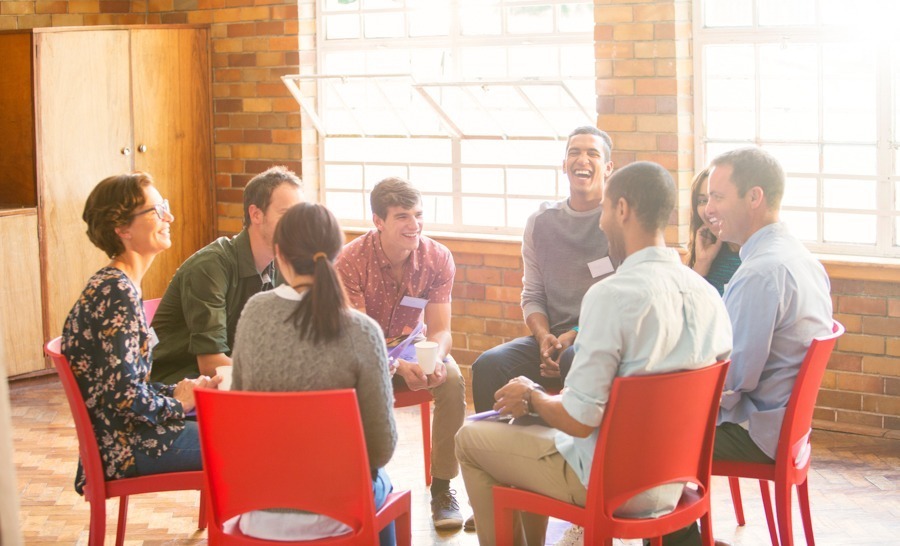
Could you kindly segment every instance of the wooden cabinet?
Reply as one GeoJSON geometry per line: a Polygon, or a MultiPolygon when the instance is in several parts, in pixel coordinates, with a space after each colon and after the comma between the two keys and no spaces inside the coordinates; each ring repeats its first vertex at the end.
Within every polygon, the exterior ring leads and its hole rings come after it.
{"type": "Polygon", "coordinates": [[[0,114],[0,185],[19,188],[0,192],[0,201],[20,200],[25,207],[29,195],[36,195],[38,227],[40,234],[40,273],[43,301],[43,332],[46,339],[59,335],[64,319],[89,277],[109,259],[89,242],[81,216],[85,199],[97,182],[110,175],[139,170],[152,174],[163,197],[168,199],[176,219],[172,226],[172,248],[159,255],[145,278],[142,287],[145,298],[160,297],[180,263],[212,239],[214,232],[209,40],[207,28],[180,26],[52,28],[0,34],[0,73],[11,73],[15,82],[0,84],[0,111],[15,111],[15,115],[0,114]]]}
{"type": "Polygon", "coordinates": [[[34,208],[11,211],[0,211],[0,275],[3,280],[0,286],[0,364],[10,376],[41,369],[44,365],[41,346],[43,339],[41,311],[37,215],[34,208]]]}

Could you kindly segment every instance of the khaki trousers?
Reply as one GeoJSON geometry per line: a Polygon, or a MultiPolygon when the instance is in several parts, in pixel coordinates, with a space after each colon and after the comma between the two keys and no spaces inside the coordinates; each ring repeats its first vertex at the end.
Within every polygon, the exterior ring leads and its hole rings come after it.
{"type": "MultiPolygon", "coordinates": [[[[477,535],[481,546],[491,546],[495,543],[493,498],[492,489],[494,485],[510,485],[581,506],[586,504],[586,490],[575,473],[557,450],[554,439],[558,430],[538,425],[522,426],[512,425],[505,422],[477,421],[462,427],[456,437],[456,450],[467,492],[475,514],[477,535]]],[[[515,544],[525,546],[543,546],[547,525],[547,517],[528,513],[519,513],[514,520],[515,544]]]]}

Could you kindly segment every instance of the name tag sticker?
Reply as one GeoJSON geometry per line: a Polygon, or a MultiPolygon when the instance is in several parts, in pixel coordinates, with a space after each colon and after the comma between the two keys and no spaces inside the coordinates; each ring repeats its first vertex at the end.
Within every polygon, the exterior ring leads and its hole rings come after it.
{"type": "Polygon", "coordinates": [[[418,298],[410,296],[404,296],[401,300],[400,305],[402,306],[414,308],[419,309],[424,309],[428,302],[428,300],[423,298],[418,298]]]}
{"type": "Polygon", "coordinates": [[[589,268],[592,278],[595,278],[606,275],[613,272],[614,270],[611,260],[608,256],[591,262],[587,264],[589,268]]]}
{"type": "Polygon", "coordinates": [[[158,336],[152,326],[149,330],[148,341],[149,349],[152,350],[159,342],[158,336]]]}

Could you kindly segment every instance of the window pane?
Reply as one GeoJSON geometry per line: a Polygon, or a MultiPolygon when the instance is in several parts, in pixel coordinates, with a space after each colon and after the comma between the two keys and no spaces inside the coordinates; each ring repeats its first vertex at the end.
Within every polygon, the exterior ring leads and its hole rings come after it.
{"type": "Polygon", "coordinates": [[[785,192],[781,202],[784,207],[806,207],[815,208],[817,205],[817,180],[814,178],[787,178],[785,185],[785,192]]]}
{"type": "Polygon", "coordinates": [[[759,22],[761,26],[794,25],[810,25],[815,24],[816,18],[816,8],[814,0],[759,0],[759,22]]]}
{"type": "Polygon", "coordinates": [[[817,217],[815,212],[810,212],[788,211],[781,211],[780,218],[788,227],[791,233],[801,240],[811,242],[817,242],[818,238],[816,220],[817,217]]]}
{"type": "Polygon", "coordinates": [[[506,50],[503,48],[480,47],[464,49],[461,54],[462,68],[462,75],[463,79],[487,79],[505,77],[507,72],[506,63],[506,50]]]}
{"type": "MultiPolygon", "coordinates": [[[[363,9],[377,9],[400,8],[404,6],[404,0],[363,0],[363,9]]],[[[344,2],[346,3],[354,1],[354,0],[337,0],[340,2],[344,2]]]]}
{"type": "Polygon", "coordinates": [[[329,11],[347,11],[351,10],[354,11],[358,10],[359,2],[354,0],[325,0],[325,9],[329,11]]]}
{"type": "Polygon", "coordinates": [[[832,213],[824,213],[824,242],[852,243],[861,244],[875,244],[876,222],[876,217],[871,215],[832,213]]]}
{"type": "Polygon", "coordinates": [[[524,228],[530,215],[537,211],[543,201],[535,199],[509,199],[508,203],[509,227],[515,227],[524,228]]]}
{"type": "Polygon", "coordinates": [[[426,225],[429,223],[433,223],[449,225],[453,224],[453,198],[442,196],[422,195],[423,214],[426,225]]]}
{"type": "Polygon", "coordinates": [[[330,191],[326,193],[325,205],[339,218],[358,220],[366,220],[363,194],[354,192],[332,192],[330,191]]]}
{"type": "Polygon", "coordinates": [[[824,206],[830,208],[853,209],[865,209],[874,210],[876,206],[876,185],[874,180],[839,180],[825,179],[824,184],[824,206]]]}
{"type": "Polygon", "coordinates": [[[556,185],[557,181],[557,171],[550,169],[507,169],[507,193],[515,195],[525,195],[544,196],[549,198],[557,195],[556,185]]]}
{"type": "Polygon", "coordinates": [[[431,8],[426,10],[416,10],[410,14],[409,23],[410,25],[409,36],[444,36],[449,35],[450,15],[447,9],[431,8]]]}
{"type": "Polygon", "coordinates": [[[444,192],[448,193],[452,192],[452,170],[448,167],[431,167],[411,166],[409,170],[410,172],[410,180],[421,192],[444,192]]]}
{"type": "Polygon", "coordinates": [[[553,140],[548,140],[544,141],[509,141],[510,161],[507,162],[511,164],[542,166],[554,165],[561,165],[565,154],[565,143],[553,140]]]}
{"type": "Polygon", "coordinates": [[[778,159],[786,173],[819,173],[819,155],[818,146],[814,145],[790,144],[784,144],[782,145],[764,145],[763,147],[778,159]]]}
{"type": "Polygon", "coordinates": [[[390,177],[398,177],[408,179],[407,168],[402,165],[390,165],[386,166],[378,165],[365,165],[365,189],[370,190],[379,182],[390,177]]]}
{"type": "Polygon", "coordinates": [[[875,66],[876,52],[871,44],[824,44],[822,54],[823,74],[824,80],[822,85],[824,118],[824,138],[828,140],[874,142],[876,138],[876,96],[875,91],[876,83],[875,66]]]}
{"type": "Polygon", "coordinates": [[[558,22],[558,28],[560,32],[593,32],[594,24],[593,7],[592,3],[581,3],[577,4],[564,4],[559,7],[558,22]]]}
{"type": "Polygon", "coordinates": [[[359,37],[359,17],[355,14],[347,15],[332,15],[326,16],[326,39],[330,40],[337,39],[349,39],[359,37]]]}
{"type": "Polygon", "coordinates": [[[403,13],[373,13],[364,15],[365,38],[395,38],[405,36],[405,22],[403,13]]]}
{"type": "Polygon", "coordinates": [[[502,33],[502,20],[500,8],[494,6],[465,7],[460,9],[460,19],[463,35],[496,35],[502,33]]]}
{"type": "Polygon", "coordinates": [[[764,45],[760,47],[760,136],[765,139],[786,140],[811,140],[818,139],[818,58],[816,47],[808,44],[794,45],[780,45],[764,45]]]}
{"type": "Polygon", "coordinates": [[[463,193],[488,194],[504,194],[505,182],[503,169],[489,169],[463,168],[461,175],[462,189],[463,193]]]}
{"type": "Polygon", "coordinates": [[[325,177],[329,189],[346,189],[361,190],[363,181],[362,170],[359,165],[330,165],[326,164],[324,168],[325,170],[325,177]]]}
{"type": "Polygon", "coordinates": [[[824,168],[823,172],[835,174],[853,174],[876,175],[876,148],[872,146],[843,146],[825,145],[823,149],[824,168]]]}
{"type": "Polygon", "coordinates": [[[505,204],[502,198],[464,197],[462,199],[462,218],[465,225],[474,226],[501,227],[505,226],[505,204]]]}
{"type": "Polygon", "coordinates": [[[553,10],[552,6],[546,5],[527,5],[507,8],[507,31],[514,34],[538,34],[551,33],[553,30],[553,10]]]}
{"type": "Polygon", "coordinates": [[[704,17],[705,15],[704,23],[708,27],[751,26],[753,21],[752,6],[752,0],[705,0],[703,5],[704,17]]]}
{"type": "Polygon", "coordinates": [[[526,47],[509,48],[509,77],[516,78],[557,77],[559,73],[558,51],[555,47],[545,46],[528,46],[526,47]]]}

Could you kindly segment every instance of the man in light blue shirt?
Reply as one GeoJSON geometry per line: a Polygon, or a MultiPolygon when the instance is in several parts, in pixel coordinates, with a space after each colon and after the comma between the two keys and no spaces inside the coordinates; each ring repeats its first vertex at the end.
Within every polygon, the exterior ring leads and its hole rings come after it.
{"type": "MultiPolygon", "coordinates": [[[[765,151],[753,147],[728,151],[712,160],[709,181],[709,199],[706,212],[722,240],[740,245],[742,263],[725,290],[724,299],[734,331],[733,350],[720,409],[713,459],[763,463],[773,462],[786,407],[802,362],[813,338],[831,333],[833,322],[829,280],[823,266],[779,221],[780,202],[784,191],[785,175],[777,160],[765,151]]],[[[699,544],[699,534],[695,524],[682,540],[665,540],[664,545],[699,544]]]]}
{"type": "MultiPolygon", "coordinates": [[[[465,425],[457,435],[457,452],[466,486],[475,514],[480,545],[495,544],[492,489],[495,484],[510,485],[583,506],[597,438],[613,379],[618,376],[661,373],[705,367],[728,357],[731,349],[731,330],[725,307],[716,290],[700,276],[682,264],[674,250],[665,248],[664,231],[675,202],[676,191],[672,178],[664,168],[654,163],[640,162],[627,166],[609,178],[603,197],[600,224],[609,242],[610,257],[621,264],[616,274],[593,285],[585,295],[580,312],[581,333],[575,340],[575,357],[562,394],[550,397],[537,383],[521,375],[496,392],[494,410],[517,417],[536,412],[551,428],[539,425],[513,426],[497,421],[478,421],[465,425]]],[[[682,484],[673,484],[646,491],[627,501],[616,513],[627,516],[651,517],[672,511],[682,494],[682,484]]],[[[517,543],[543,544],[547,518],[527,513],[516,524],[517,543]]]]}

